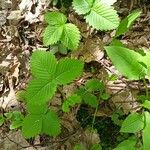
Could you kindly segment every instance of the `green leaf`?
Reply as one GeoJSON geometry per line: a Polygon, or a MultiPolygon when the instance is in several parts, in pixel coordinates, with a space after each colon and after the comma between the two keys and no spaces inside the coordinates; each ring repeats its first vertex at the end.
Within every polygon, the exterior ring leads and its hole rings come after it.
{"type": "Polygon", "coordinates": [[[127,149],[132,150],[136,150],[136,146],[135,148],[136,142],[137,142],[135,138],[130,138],[126,140],[125,140],[118,145],[114,150],[129,150],[127,149]]]}
{"type": "Polygon", "coordinates": [[[16,120],[18,121],[13,121],[10,126],[10,128],[9,126],[10,130],[16,129],[22,126],[23,122],[23,120],[16,120]]]}
{"type": "Polygon", "coordinates": [[[100,80],[96,79],[92,79],[88,80],[85,84],[85,87],[87,90],[92,92],[93,91],[99,90],[103,89],[104,91],[104,86],[102,82],[100,80]]]}
{"type": "Polygon", "coordinates": [[[79,144],[75,145],[75,146],[73,150],[85,150],[84,146],[80,144],[79,144]]]}
{"type": "Polygon", "coordinates": [[[117,46],[124,47],[123,43],[119,40],[117,39],[113,39],[110,45],[111,46],[117,46]]]}
{"type": "Polygon", "coordinates": [[[132,25],[135,20],[141,15],[141,11],[140,10],[136,10],[134,11],[121,21],[118,28],[117,29],[115,37],[116,36],[117,37],[123,34],[128,31],[128,30],[132,25]]]}
{"type": "Polygon", "coordinates": [[[28,113],[36,115],[41,115],[46,113],[48,109],[47,104],[46,103],[42,104],[38,103],[34,103],[28,102],[27,105],[27,109],[28,113]]]}
{"type": "Polygon", "coordinates": [[[144,77],[145,73],[145,70],[143,66],[138,62],[138,58],[142,56],[141,55],[129,49],[123,47],[115,46],[109,46],[105,47],[105,49],[109,57],[117,69],[125,76],[129,79],[133,80],[137,80],[144,77]]]}
{"type": "Polygon", "coordinates": [[[65,24],[63,29],[63,33],[61,37],[61,42],[69,49],[74,50],[78,48],[79,42],[81,37],[80,36],[80,32],[78,28],[73,24],[69,23],[65,24]]]}
{"type": "Polygon", "coordinates": [[[55,76],[55,81],[59,84],[61,85],[62,84],[64,85],[74,80],[75,78],[80,76],[82,72],[83,68],[83,64],[80,60],[65,58],[67,59],[63,59],[59,61],[56,69],[55,76]]]}
{"type": "Polygon", "coordinates": [[[102,150],[102,148],[100,144],[94,144],[90,150],[102,150]]]}
{"type": "Polygon", "coordinates": [[[85,16],[86,22],[90,24],[89,25],[98,30],[111,30],[117,28],[119,24],[119,19],[116,11],[111,7],[103,4],[104,3],[99,2],[99,0],[95,0],[94,4],[93,5],[89,14],[85,16]]]}
{"type": "Polygon", "coordinates": [[[43,42],[45,46],[51,45],[57,43],[60,39],[62,35],[63,31],[63,25],[55,26],[48,25],[45,29],[44,31],[43,38],[43,42]]]}
{"type": "Polygon", "coordinates": [[[47,113],[47,114],[44,115],[43,119],[43,123],[42,132],[50,136],[56,136],[60,134],[61,130],[60,123],[59,119],[57,115],[54,111],[49,110],[47,113]]]}
{"type": "Polygon", "coordinates": [[[30,138],[35,136],[39,134],[40,134],[42,127],[42,116],[38,115],[34,115],[30,114],[26,116],[23,122],[22,133],[25,138],[30,138]]]}
{"type": "Polygon", "coordinates": [[[82,103],[81,102],[82,100],[80,96],[76,94],[74,94],[69,97],[63,102],[62,109],[64,112],[69,112],[70,110],[69,106],[70,107],[71,107],[75,105],[76,104],[82,103]]]}
{"type": "Polygon", "coordinates": [[[136,113],[130,113],[132,114],[128,115],[128,117],[123,121],[120,132],[131,133],[135,133],[143,129],[144,127],[144,120],[143,115],[136,113]]]}
{"type": "Polygon", "coordinates": [[[150,113],[149,112],[145,112],[145,127],[143,131],[143,150],[149,150],[150,146],[150,113]]]}
{"type": "Polygon", "coordinates": [[[142,106],[147,109],[150,109],[150,101],[146,100],[145,101],[141,106],[142,106]]]}
{"type": "Polygon", "coordinates": [[[47,12],[44,16],[45,20],[48,24],[53,26],[58,25],[64,25],[65,24],[67,20],[66,16],[62,13],[58,12],[47,12]]]}
{"type": "Polygon", "coordinates": [[[75,10],[79,15],[88,13],[91,9],[92,6],[94,2],[94,0],[73,0],[73,7],[75,10]]]}
{"type": "Polygon", "coordinates": [[[110,6],[114,4],[117,0],[100,0],[100,2],[106,5],[110,6]]]}
{"type": "Polygon", "coordinates": [[[57,87],[56,83],[49,80],[35,79],[31,81],[27,88],[27,91],[26,96],[27,102],[34,103],[38,104],[38,103],[42,104],[47,102],[51,99],[54,94],[56,90],[56,85],[57,87]]]}
{"type": "Polygon", "coordinates": [[[56,70],[57,61],[55,57],[52,53],[43,51],[36,51],[32,54],[31,61],[31,71],[33,76],[40,79],[52,79],[54,74],[56,70]]]}
{"type": "Polygon", "coordinates": [[[1,114],[0,117],[0,126],[2,126],[4,124],[5,120],[5,119],[1,114]]]}
{"type": "Polygon", "coordinates": [[[88,92],[85,92],[83,96],[82,97],[84,102],[90,106],[96,108],[98,105],[98,101],[96,96],[88,92]]]}
{"type": "Polygon", "coordinates": [[[147,52],[145,56],[143,56],[139,57],[139,62],[141,62],[145,64],[147,68],[147,74],[149,78],[150,76],[150,52],[147,52]]]}

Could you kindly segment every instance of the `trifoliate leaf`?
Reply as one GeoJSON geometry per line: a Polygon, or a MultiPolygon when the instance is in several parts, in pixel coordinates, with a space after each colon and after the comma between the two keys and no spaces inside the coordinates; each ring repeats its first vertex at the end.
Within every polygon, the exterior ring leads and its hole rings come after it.
{"type": "Polygon", "coordinates": [[[26,116],[23,122],[22,133],[25,138],[30,138],[35,136],[39,134],[40,134],[42,127],[42,116],[38,115],[34,115],[30,114],[26,116]]]}
{"type": "Polygon", "coordinates": [[[47,12],[44,16],[45,20],[48,24],[53,26],[58,25],[64,25],[65,24],[67,20],[66,16],[62,13],[58,12],[47,12]]]}
{"type": "Polygon", "coordinates": [[[52,78],[54,74],[56,69],[57,61],[55,57],[52,53],[43,51],[37,51],[33,53],[31,59],[31,71],[33,76],[40,79],[52,79],[52,78]]]}
{"type": "Polygon", "coordinates": [[[41,115],[46,113],[48,109],[47,105],[45,102],[44,104],[36,103],[28,102],[27,105],[27,109],[28,113],[37,115],[41,115]]]}
{"type": "Polygon", "coordinates": [[[76,94],[74,94],[69,97],[63,102],[62,109],[64,112],[69,112],[70,111],[70,107],[74,106],[76,104],[81,103],[81,99],[82,100],[80,96],[76,94]]]}
{"type": "Polygon", "coordinates": [[[35,79],[33,80],[32,80],[27,88],[26,96],[27,102],[38,104],[42,104],[47,102],[51,99],[54,94],[56,90],[56,83],[49,80],[35,79]]]}
{"type": "Polygon", "coordinates": [[[43,42],[45,46],[51,45],[57,43],[60,39],[62,35],[63,29],[63,25],[61,25],[53,26],[49,25],[45,28],[43,36],[43,42]]]}
{"type": "Polygon", "coordinates": [[[145,127],[143,131],[143,150],[149,150],[150,146],[150,113],[149,112],[145,112],[145,127]]]}
{"type": "Polygon", "coordinates": [[[129,79],[133,80],[137,80],[144,77],[145,73],[145,69],[138,61],[138,60],[141,56],[140,54],[136,52],[126,48],[117,46],[109,46],[105,47],[107,53],[109,57],[113,63],[116,68],[125,76],[129,79]]]}
{"type": "Polygon", "coordinates": [[[74,50],[76,50],[78,47],[80,39],[80,32],[78,28],[73,24],[69,23],[68,23],[66,24],[65,24],[63,29],[63,33],[61,37],[61,41],[63,44],[64,45],[69,49],[74,50]]]}
{"type": "Polygon", "coordinates": [[[128,30],[132,25],[135,20],[141,15],[141,11],[137,10],[134,11],[121,21],[118,28],[117,29],[115,37],[116,35],[116,37],[121,35],[128,31],[128,30]]]}
{"type": "Polygon", "coordinates": [[[144,127],[144,122],[143,115],[136,113],[130,113],[132,114],[128,115],[128,117],[123,121],[120,132],[133,133],[135,133],[143,129],[144,127]]]}
{"type": "Polygon", "coordinates": [[[91,9],[92,6],[94,2],[94,0],[73,0],[73,7],[75,10],[79,15],[88,13],[91,9]]]}
{"type": "Polygon", "coordinates": [[[64,85],[74,80],[75,78],[80,76],[82,72],[83,68],[83,64],[80,60],[65,58],[67,59],[63,59],[58,62],[55,74],[55,80],[58,84],[62,84],[64,85]]]}
{"type": "Polygon", "coordinates": [[[57,115],[54,111],[49,110],[43,117],[43,123],[42,132],[50,136],[56,136],[60,134],[61,130],[60,123],[59,119],[57,115]]]}
{"type": "Polygon", "coordinates": [[[113,8],[103,4],[104,3],[99,2],[99,0],[95,0],[94,4],[93,5],[89,14],[85,16],[86,22],[90,24],[89,25],[98,30],[111,30],[117,28],[119,24],[119,19],[117,13],[113,8]]]}

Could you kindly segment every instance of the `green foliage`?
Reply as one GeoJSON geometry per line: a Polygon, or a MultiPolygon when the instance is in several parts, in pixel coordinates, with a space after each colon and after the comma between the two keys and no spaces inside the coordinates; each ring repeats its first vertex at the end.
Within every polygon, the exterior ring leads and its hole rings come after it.
{"type": "Polygon", "coordinates": [[[75,145],[75,146],[73,150],[85,150],[84,146],[80,144],[79,144],[75,145]]]}
{"type": "Polygon", "coordinates": [[[145,74],[145,68],[140,64],[138,60],[141,56],[140,54],[129,49],[123,47],[117,46],[109,46],[105,47],[107,53],[109,57],[112,61],[116,68],[125,76],[129,79],[133,80],[137,80],[143,78],[145,74]]]}
{"type": "Polygon", "coordinates": [[[76,94],[74,94],[69,97],[63,102],[62,109],[64,112],[69,112],[70,110],[69,106],[70,107],[72,107],[76,104],[81,103],[81,97],[76,94]]]}
{"type": "Polygon", "coordinates": [[[129,139],[125,140],[118,145],[114,150],[125,150],[129,149],[132,150],[136,150],[136,146],[135,148],[137,140],[136,141],[135,137],[130,137],[129,139]]]}
{"type": "Polygon", "coordinates": [[[82,73],[83,65],[84,64],[80,61],[75,59],[68,59],[70,58],[63,59],[58,62],[57,62],[55,57],[51,53],[42,51],[37,51],[32,55],[31,60],[31,71],[35,78],[37,79],[33,79],[29,84],[26,91],[26,98],[27,102],[39,104],[42,104],[47,102],[51,99],[55,92],[57,87],[57,84],[63,85],[68,83],[72,81],[82,73]]]}
{"type": "Polygon", "coordinates": [[[43,36],[43,42],[45,46],[52,45],[58,42],[59,41],[61,41],[63,45],[69,49],[73,50],[78,48],[79,43],[80,39],[80,34],[79,30],[75,25],[70,23],[66,23],[67,21],[67,19],[65,15],[61,13],[57,12],[47,12],[45,15],[45,20],[48,24],[48,25],[45,30],[43,36]]]}
{"type": "Polygon", "coordinates": [[[40,114],[31,113],[26,116],[23,122],[22,132],[24,137],[26,138],[30,138],[35,136],[41,133],[44,133],[50,136],[57,136],[60,132],[61,128],[60,127],[60,123],[59,119],[56,114],[56,113],[50,110],[48,110],[45,114],[44,112],[40,114]]]}
{"type": "Polygon", "coordinates": [[[143,104],[140,106],[142,106],[147,109],[150,109],[150,101],[149,100],[145,100],[143,104]]]}
{"type": "Polygon", "coordinates": [[[73,7],[78,14],[82,14],[86,15],[83,17],[85,18],[87,23],[89,23],[89,25],[98,30],[111,30],[117,28],[119,24],[119,20],[118,16],[116,12],[113,8],[108,5],[109,3],[110,5],[115,1],[110,1],[112,2],[105,4],[107,3],[103,0],[102,1],[96,0],[74,0],[73,3],[73,7]]]}
{"type": "Polygon", "coordinates": [[[141,15],[141,11],[140,10],[136,10],[134,11],[121,21],[117,29],[115,37],[117,37],[123,34],[128,31],[128,30],[132,25],[135,20],[141,15]]]}
{"type": "Polygon", "coordinates": [[[94,144],[90,150],[102,150],[102,148],[100,144],[94,144]]]}
{"type": "Polygon", "coordinates": [[[147,73],[146,73],[150,79],[150,52],[147,52],[145,56],[141,56],[139,59],[139,62],[141,62],[145,64],[146,65],[147,73]]]}
{"type": "Polygon", "coordinates": [[[80,60],[65,58],[67,59],[63,59],[58,62],[54,76],[54,81],[58,84],[62,85],[62,84],[64,85],[72,81],[82,73],[83,65],[83,64],[80,60]]]}
{"type": "Polygon", "coordinates": [[[135,113],[131,113],[131,114],[127,116],[127,118],[123,121],[120,132],[135,133],[143,129],[144,127],[144,118],[142,114],[135,113]]]}
{"type": "Polygon", "coordinates": [[[145,112],[145,126],[143,132],[143,150],[149,150],[150,146],[150,135],[149,137],[150,133],[149,135],[150,129],[150,113],[149,112],[145,112]]]}
{"type": "MultiPolygon", "coordinates": [[[[37,52],[34,52],[31,58],[31,72],[35,78],[30,81],[30,82],[26,90],[25,95],[25,101],[27,104],[27,108],[28,114],[25,118],[23,122],[22,129],[23,136],[26,138],[30,138],[42,133],[52,136],[57,136],[60,132],[60,122],[58,116],[53,111],[49,110],[47,106],[47,102],[50,101],[56,90],[58,85],[64,85],[72,81],[82,73],[83,65],[83,64],[80,60],[72,59],[68,58],[57,61],[54,55],[49,52],[39,51],[35,51],[37,52]]],[[[72,105],[69,102],[68,107],[74,105],[72,101],[72,105]]],[[[50,23],[54,21],[49,20],[49,24],[50,23]]]]}
{"type": "Polygon", "coordinates": [[[24,117],[21,112],[17,111],[12,111],[14,112],[9,112],[4,114],[6,118],[6,120],[9,120],[10,122],[10,128],[9,126],[10,130],[15,129],[16,129],[22,126],[23,121],[24,117]]]}

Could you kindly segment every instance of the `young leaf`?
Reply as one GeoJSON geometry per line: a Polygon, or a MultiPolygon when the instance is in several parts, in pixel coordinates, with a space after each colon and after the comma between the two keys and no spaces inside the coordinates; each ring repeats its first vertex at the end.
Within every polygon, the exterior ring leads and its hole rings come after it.
{"type": "Polygon", "coordinates": [[[79,44],[80,38],[80,32],[78,28],[73,24],[69,23],[66,23],[68,24],[65,24],[63,29],[63,33],[61,37],[61,41],[67,48],[72,50],[77,49],[79,44]]]}
{"type": "Polygon", "coordinates": [[[66,16],[62,13],[58,12],[47,12],[44,16],[45,20],[48,24],[53,26],[58,25],[64,25],[65,24],[67,20],[66,16]]]}
{"type": "Polygon", "coordinates": [[[102,89],[104,90],[104,86],[102,82],[99,81],[101,80],[95,79],[90,79],[92,80],[88,80],[85,84],[85,87],[87,90],[92,92],[93,91],[99,90],[102,89]]]}
{"type": "Polygon", "coordinates": [[[59,61],[56,69],[55,76],[55,81],[59,84],[61,85],[62,84],[64,85],[72,81],[77,77],[81,75],[83,68],[83,64],[80,60],[65,58],[67,59],[63,59],[59,61]]]}
{"type": "Polygon", "coordinates": [[[150,133],[150,113],[149,112],[145,112],[145,127],[143,131],[143,150],[149,150],[150,146],[150,135],[149,137],[150,133]]]}
{"type": "Polygon", "coordinates": [[[10,128],[10,130],[16,129],[22,126],[23,122],[23,120],[18,120],[16,121],[12,121],[12,122],[9,128],[10,128]]]}
{"type": "Polygon", "coordinates": [[[135,133],[143,129],[144,127],[144,122],[143,115],[136,113],[130,113],[132,114],[128,115],[128,117],[124,120],[122,125],[121,128],[120,132],[133,133],[135,133]]]}
{"type": "Polygon", "coordinates": [[[73,7],[75,10],[79,15],[88,13],[91,9],[92,6],[94,2],[94,0],[73,0],[73,7]]]}
{"type": "Polygon", "coordinates": [[[39,102],[39,104],[43,104],[47,102],[51,99],[54,94],[56,90],[56,85],[57,87],[56,83],[49,80],[35,79],[31,81],[27,88],[26,96],[27,102],[38,104],[39,102]]]}
{"type": "Polygon", "coordinates": [[[141,55],[133,51],[123,47],[115,46],[108,46],[106,47],[105,48],[105,49],[109,57],[117,69],[125,76],[129,79],[133,80],[137,80],[143,77],[144,77],[145,73],[145,70],[143,66],[138,62],[138,58],[142,56],[141,55]]]}
{"type": "Polygon", "coordinates": [[[82,97],[84,102],[90,106],[96,108],[98,105],[98,101],[96,96],[95,95],[88,92],[85,92],[83,96],[82,97]]]}
{"type": "Polygon", "coordinates": [[[129,149],[132,150],[136,150],[136,147],[135,146],[137,141],[136,140],[133,136],[133,139],[132,137],[130,138],[126,140],[125,140],[118,145],[114,150],[125,150],[129,149]]]}
{"type": "Polygon", "coordinates": [[[115,37],[116,36],[117,37],[123,34],[128,31],[128,30],[132,25],[135,20],[141,15],[141,11],[140,10],[136,10],[134,11],[121,21],[118,28],[117,29],[115,37]]]}
{"type": "Polygon", "coordinates": [[[54,111],[49,110],[44,116],[43,118],[43,122],[42,133],[44,133],[50,136],[56,136],[60,134],[61,130],[60,123],[59,119],[57,115],[54,111]]]}
{"type": "Polygon", "coordinates": [[[45,29],[44,31],[43,38],[43,42],[45,46],[51,45],[57,43],[60,39],[62,35],[63,31],[63,25],[59,25],[55,26],[48,25],[45,29]]]}
{"type": "Polygon", "coordinates": [[[31,59],[31,71],[33,76],[40,79],[52,79],[52,78],[54,74],[56,69],[57,61],[55,57],[52,53],[43,51],[37,51],[33,53],[31,59]]]}
{"type": "Polygon", "coordinates": [[[86,22],[90,24],[89,25],[98,30],[111,30],[117,28],[119,24],[119,19],[117,13],[112,7],[105,5],[98,0],[95,0],[94,4],[93,5],[89,14],[85,16],[86,22]]]}
{"type": "Polygon", "coordinates": [[[34,115],[30,114],[26,116],[23,122],[22,133],[25,138],[30,138],[35,136],[39,134],[40,134],[42,127],[42,116],[38,115],[34,115]]]}
{"type": "Polygon", "coordinates": [[[76,94],[74,94],[68,98],[63,102],[62,109],[64,112],[69,112],[70,110],[69,106],[70,107],[71,107],[75,105],[76,104],[81,103],[82,100],[81,97],[76,94]]]}

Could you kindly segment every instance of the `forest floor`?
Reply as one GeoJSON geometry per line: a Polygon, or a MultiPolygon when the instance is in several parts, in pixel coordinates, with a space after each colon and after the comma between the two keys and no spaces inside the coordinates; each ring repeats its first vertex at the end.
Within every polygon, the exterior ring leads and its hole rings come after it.
{"type": "MultiPolygon", "coordinates": [[[[73,150],[72,145],[81,141],[87,145],[93,143],[98,143],[101,141],[104,147],[114,148],[118,143],[116,142],[119,135],[119,127],[111,121],[110,117],[114,112],[114,110],[122,109],[125,115],[140,108],[139,107],[136,101],[136,97],[139,92],[142,92],[138,90],[143,88],[142,83],[139,88],[139,83],[135,82],[129,82],[119,74],[106,56],[103,47],[111,42],[114,31],[108,32],[97,32],[89,28],[87,24],[71,9],[68,9],[68,15],[69,21],[77,25],[82,32],[83,39],[80,45],[79,50],[72,53],[68,53],[66,56],[76,58],[81,58],[86,62],[83,75],[77,82],[59,88],[51,104],[55,110],[59,110],[62,102],[62,94],[70,95],[78,85],[83,83],[91,78],[96,78],[101,80],[107,84],[107,90],[112,96],[109,101],[103,103],[97,111],[95,123],[94,125],[98,132],[94,134],[92,132],[92,141],[90,133],[87,129],[92,123],[92,121],[94,110],[84,105],[81,105],[75,108],[68,114],[59,114],[62,121],[62,132],[60,136],[56,138],[50,138],[46,136],[39,136],[34,139],[31,139],[27,141],[22,137],[20,130],[10,130],[9,127],[10,123],[9,122],[0,127],[0,150],[11,150],[9,149],[17,150],[21,149],[28,150],[36,149],[41,150],[51,150],[49,149],[58,150],[73,150]],[[107,82],[107,79],[110,74],[118,75],[118,80],[107,82]],[[92,72],[92,68],[94,68],[94,73],[92,72]]],[[[36,6],[33,1],[17,0],[7,1],[0,2],[0,83],[0,113],[2,114],[9,111],[18,110],[24,112],[25,108],[23,103],[17,100],[17,92],[24,89],[31,78],[29,63],[32,52],[38,49],[49,51],[51,47],[44,47],[42,43],[42,33],[45,26],[43,19],[43,15],[45,11],[58,9],[59,8],[52,7],[49,0],[41,0],[36,6]]],[[[149,6],[142,4],[133,4],[126,1],[120,2],[115,3],[115,7],[119,14],[122,18],[128,15],[134,9],[138,8],[143,10],[141,17],[136,21],[130,31],[121,37],[121,41],[128,47],[135,50],[143,48],[150,48],[150,10],[149,6]]],[[[67,54],[55,54],[58,58],[65,57],[67,54]]]]}

